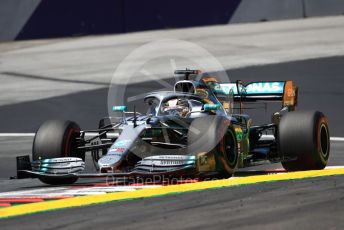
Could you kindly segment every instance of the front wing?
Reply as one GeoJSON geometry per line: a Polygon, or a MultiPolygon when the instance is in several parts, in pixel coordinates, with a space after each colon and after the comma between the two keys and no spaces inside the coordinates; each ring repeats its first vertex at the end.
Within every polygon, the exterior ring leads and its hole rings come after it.
{"type": "MultiPolygon", "coordinates": [[[[198,176],[199,172],[197,169],[196,158],[195,156],[165,155],[160,156],[154,156],[145,158],[139,162],[137,164],[133,170],[128,172],[112,172],[108,170],[105,174],[102,171],[95,173],[76,172],[67,168],[66,167],[66,160],[62,158],[49,159],[52,163],[48,167],[46,162],[44,162],[43,166],[39,167],[37,161],[31,163],[29,156],[25,156],[17,157],[17,179],[28,178],[40,178],[42,179],[57,178],[119,178],[132,179],[139,178],[154,178],[158,180],[160,178],[176,178],[187,177],[192,178],[198,176]],[[61,168],[56,162],[60,160],[64,160],[61,163],[61,168]]],[[[75,158],[71,162],[71,166],[75,167],[75,158]]]]}

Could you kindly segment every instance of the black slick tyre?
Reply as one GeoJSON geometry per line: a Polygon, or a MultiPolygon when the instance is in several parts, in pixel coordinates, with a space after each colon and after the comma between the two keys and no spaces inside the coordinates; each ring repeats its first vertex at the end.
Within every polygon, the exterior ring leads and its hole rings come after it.
{"type": "Polygon", "coordinates": [[[286,160],[281,162],[283,167],[288,171],[313,170],[317,170],[325,168],[329,159],[330,149],[330,137],[327,119],[324,114],[318,111],[296,111],[288,113],[282,117],[278,130],[278,143],[280,152],[286,157],[286,160]]]}
{"type": "MultiPolygon", "coordinates": [[[[48,120],[41,125],[36,133],[33,143],[32,156],[33,160],[39,160],[55,158],[64,157],[78,157],[84,159],[85,155],[81,152],[77,150],[77,146],[76,137],[80,137],[80,127],[76,123],[71,121],[55,120],[48,120]]],[[[77,178],[72,177],[70,178],[39,178],[43,183],[55,185],[66,184],[71,184],[76,182],[77,178]]]]}

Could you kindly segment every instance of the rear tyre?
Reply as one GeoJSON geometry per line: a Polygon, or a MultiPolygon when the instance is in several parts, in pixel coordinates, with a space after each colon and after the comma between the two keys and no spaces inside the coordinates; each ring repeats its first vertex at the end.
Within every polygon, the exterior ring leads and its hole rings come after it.
{"type": "Polygon", "coordinates": [[[188,153],[195,154],[203,152],[214,153],[216,160],[216,167],[218,171],[220,178],[227,178],[232,176],[236,167],[238,162],[238,158],[237,141],[235,133],[233,129],[230,125],[230,122],[227,118],[219,116],[208,116],[204,117],[198,118],[191,122],[188,134],[188,153]]]}
{"type": "Polygon", "coordinates": [[[325,168],[329,159],[330,147],[330,137],[327,119],[321,112],[315,111],[295,111],[287,114],[282,117],[278,130],[279,146],[280,151],[283,155],[291,160],[281,162],[283,167],[288,171],[311,170],[317,170],[325,168]]]}
{"type": "MultiPolygon", "coordinates": [[[[80,136],[80,127],[76,123],[71,121],[54,120],[50,120],[43,123],[40,127],[36,133],[33,143],[33,147],[32,156],[33,160],[39,160],[55,158],[64,157],[78,157],[84,159],[86,154],[77,150],[77,145],[76,138],[80,136]]],[[[45,178],[39,178],[43,183],[55,185],[64,184],[71,184],[77,181],[77,178],[65,178],[64,179],[58,178],[49,179],[45,178]]]]}

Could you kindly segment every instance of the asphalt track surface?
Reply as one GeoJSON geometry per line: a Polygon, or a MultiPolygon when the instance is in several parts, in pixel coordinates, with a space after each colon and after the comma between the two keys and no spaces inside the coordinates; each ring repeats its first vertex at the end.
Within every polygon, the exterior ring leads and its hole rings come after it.
{"type": "MultiPolygon", "coordinates": [[[[1,229],[17,229],[21,228],[30,229],[82,229],[86,228],[147,229],[203,229],[207,228],[220,229],[226,228],[241,229],[288,229],[292,228],[305,229],[342,229],[344,225],[342,218],[344,213],[344,176],[333,176],[293,181],[275,182],[201,191],[128,201],[114,202],[80,208],[76,208],[47,212],[0,220],[1,229]]],[[[344,57],[334,57],[247,68],[227,71],[233,79],[241,79],[245,81],[267,79],[279,80],[292,79],[300,86],[300,109],[317,109],[324,112],[329,117],[331,132],[331,136],[344,136],[344,129],[341,123],[343,112],[344,61],[344,57]]],[[[1,107],[2,120],[2,129],[13,132],[33,132],[42,120],[48,119],[55,115],[57,110],[62,111],[57,118],[67,118],[78,121],[82,127],[92,128],[97,126],[94,121],[106,114],[106,106],[107,88],[47,99],[5,106],[1,107]],[[21,121],[22,115],[25,110],[25,119],[21,121]]],[[[30,152],[32,138],[1,138],[0,191],[19,190],[25,188],[33,188],[42,186],[37,180],[7,180],[8,176],[14,175],[14,156],[30,152]]],[[[330,165],[344,165],[344,142],[331,142],[331,148],[330,165]]],[[[138,86],[133,85],[132,89],[128,88],[128,95],[145,88],[145,90],[154,89],[154,84],[145,83],[138,86]]],[[[257,121],[264,120],[265,110],[262,114],[255,114],[257,121]]],[[[279,167],[279,163],[268,167],[279,167]]]]}
{"type": "Polygon", "coordinates": [[[61,210],[1,220],[2,229],[17,229],[20,225],[24,229],[90,229],[108,228],[119,229],[243,229],[342,229],[344,225],[342,217],[344,213],[343,206],[343,195],[344,183],[343,176],[280,182],[210,190],[151,198],[119,202],[115,202],[86,207],[61,210]]]}

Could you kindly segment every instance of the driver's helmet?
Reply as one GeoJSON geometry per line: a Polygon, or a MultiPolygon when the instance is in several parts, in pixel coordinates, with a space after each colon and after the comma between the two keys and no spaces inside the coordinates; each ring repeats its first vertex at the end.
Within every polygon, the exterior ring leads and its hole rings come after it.
{"type": "Polygon", "coordinates": [[[165,114],[183,117],[186,117],[189,113],[191,110],[189,103],[187,99],[172,99],[166,102],[165,102],[162,108],[162,112],[165,114]]]}
{"type": "Polygon", "coordinates": [[[222,94],[224,93],[222,88],[221,86],[215,77],[207,76],[209,77],[206,77],[202,78],[202,80],[208,87],[212,92],[216,94],[220,93],[222,94]]]}

